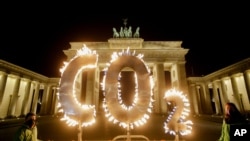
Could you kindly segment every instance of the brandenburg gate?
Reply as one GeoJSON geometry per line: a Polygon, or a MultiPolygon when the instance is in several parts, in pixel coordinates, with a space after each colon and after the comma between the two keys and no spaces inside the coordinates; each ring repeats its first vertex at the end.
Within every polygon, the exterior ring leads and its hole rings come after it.
{"type": "MultiPolygon", "coordinates": [[[[109,38],[107,42],[70,42],[70,48],[64,51],[68,61],[73,58],[78,50],[85,46],[92,50],[94,50],[98,53],[98,57],[97,68],[94,69],[85,73],[81,73],[77,76],[77,80],[75,86],[77,92],[81,93],[82,96],[78,95],[81,100],[86,104],[90,104],[95,105],[97,111],[101,109],[102,104],[101,104],[103,96],[102,96],[100,83],[101,83],[103,69],[105,68],[107,63],[110,62],[112,53],[115,52],[119,52],[123,50],[128,50],[128,49],[136,54],[144,54],[143,59],[145,63],[151,71],[152,73],[154,87],[153,88],[153,97],[154,101],[153,110],[154,113],[167,113],[168,110],[166,102],[163,98],[166,90],[167,90],[166,83],[169,83],[171,88],[175,88],[180,90],[188,96],[188,88],[187,84],[186,75],[185,62],[186,64],[185,56],[189,50],[181,47],[182,41],[144,41],[144,39],[137,36],[121,37],[113,36],[113,38],[109,38]],[[167,73],[170,79],[166,79],[166,75],[167,73]]],[[[121,71],[134,71],[130,68],[125,68],[121,71]]]]}

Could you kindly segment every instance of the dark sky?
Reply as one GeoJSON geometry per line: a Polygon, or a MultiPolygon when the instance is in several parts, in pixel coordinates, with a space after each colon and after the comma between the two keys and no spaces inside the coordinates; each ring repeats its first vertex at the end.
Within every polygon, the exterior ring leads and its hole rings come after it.
{"type": "MultiPolygon", "coordinates": [[[[69,42],[78,41],[106,41],[113,36],[112,27],[119,29],[123,24],[124,17],[128,19],[127,26],[131,25],[134,29],[139,26],[140,28],[140,37],[147,41],[183,41],[182,47],[190,49],[186,57],[187,62],[186,67],[188,76],[198,76],[205,75],[249,57],[250,57],[249,48],[249,10],[246,6],[232,5],[223,7],[223,5],[202,7],[185,7],[185,5],[179,6],[162,6],[160,10],[147,9],[142,6],[138,10],[137,7],[123,7],[123,14],[121,14],[121,7],[116,6],[116,8],[108,7],[96,8],[91,5],[81,5],[76,3],[73,5],[62,5],[58,4],[48,5],[43,4],[25,5],[12,4],[6,5],[5,9],[1,13],[1,44],[0,59],[1,59],[41,74],[50,77],[56,77],[60,76],[59,70],[62,66],[66,58],[62,50],[70,49],[69,42]],[[111,14],[105,14],[105,10],[109,10],[111,14]]],[[[160,3],[157,8],[161,5],[160,3]]]]}

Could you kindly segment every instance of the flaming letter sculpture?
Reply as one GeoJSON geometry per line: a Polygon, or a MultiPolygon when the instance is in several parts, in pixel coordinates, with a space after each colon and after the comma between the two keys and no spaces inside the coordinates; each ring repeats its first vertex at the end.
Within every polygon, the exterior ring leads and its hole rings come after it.
{"type": "Polygon", "coordinates": [[[79,125],[79,128],[78,141],[81,141],[82,130],[81,126],[87,126],[91,125],[96,122],[95,121],[95,106],[82,104],[77,100],[76,95],[74,88],[76,79],[78,75],[80,72],[95,68],[97,63],[98,57],[98,55],[94,52],[93,52],[85,46],[82,49],[78,50],[76,55],[69,63],[65,64],[65,67],[61,69],[62,75],[61,74],[59,93],[59,104],[61,107],[63,114],[64,112],[64,116],[61,120],[65,120],[68,125],[72,126],[79,125]]]}
{"type": "Polygon", "coordinates": [[[169,133],[175,135],[175,141],[179,141],[179,133],[182,135],[186,135],[191,133],[192,126],[190,125],[194,124],[189,120],[185,120],[185,119],[189,114],[190,109],[189,108],[190,104],[188,100],[184,94],[183,96],[183,93],[174,89],[169,89],[165,94],[164,99],[168,102],[173,102],[175,106],[174,107],[171,113],[168,117],[168,118],[164,124],[165,133],[169,133]]]}
{"type": "Polygon", "coordinates": [[[135,126],[139,126],[145,124],[151,112],[152,108],[152,81],[151,75],[148,68],[144,63],[142,59],[143,56],[140,54],[136,56],[128,50],[117,53],[113,53],[111,62],[108,68],[105,69],[105,74],[102,85],[103,87],[105,99],[104,100],[104,109],[106,113],[106,117],[107,117],[109,121],[113,121],[113,123],[117,123],[121,126],[127,129],[127,135],[123,136],[119,136],[114,139],[121,138],[127,138],[127,140],[130,140],[130,137],[143,138],[149,140],[143,136],[130,136],[129,130],[135,126]],[[124,67],[129,67],[135,71],[135,94],[133,104],[130,106],[126,106],[123,102],[121,96],[121,86],[119,82],[120,78],[120,73],[124,67]]]}

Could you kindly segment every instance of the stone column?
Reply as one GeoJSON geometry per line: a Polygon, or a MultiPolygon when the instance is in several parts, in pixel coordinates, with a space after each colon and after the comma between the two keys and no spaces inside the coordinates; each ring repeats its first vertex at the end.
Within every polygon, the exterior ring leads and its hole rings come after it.
{"type": "Polygon", "coordinates": [[[46,114],[50,114],[50,110],[52,106],[52,102],[50,101],[52,101],[52,97],[54,92],[53,85],[50,85],[48,88],[47,96],[46,107],[46,114]]]}
{"type": "Polygon", "coordinates": [[[202,83],[199,84],[200,88],[197,90],[199,90],[200,100],[201,105],[202,113],[205,114],[209,111],[207,111],[206,98],[206,94],[204,88],[204,84],[202,83]]]}
{"type": "Polygon", "coordinates": [[[57,92],[57,88],[55,87],[53,87],[53,91],[51,99],[51,106],[50,113],[51,115],[55,114],[56,106],[56,102],[57,96],[56,98],[57,92]]]}
{"type": "Polygon", "coordinates": [[[204,95],[205,109],[207,114],[212,114],[213,113],[212,108],[211,102],[211,98],[208,88],[209,90],[208,85],[208,83],[206,83],[202,85],[204,95]]]}
{"type": "Polygon", "coordinates": [[[177,73],[179,88],[183,93],[188,95],[188,97],[189,99],[188,90],[186,75],[185,62],[178,62],[177,67],[177,73]]]}
{"type": "Polygon", "coordinates": [[[59,101],[58,96],[58,86],[55,87],[55,91],[54,104],[54,109],[53,114],[57,114],[58,112],[58,107],[59,109],[58,105],[59,101]]]}
{"type": "Polygon", "coordinates": [[[160,113],[167,113],[167,103],[164,98],[165,90],[166,90],[165,87],[166,86],[165,81],[165,76],[164,67],[162,63],[157,63],[159,64],[155,64],[155,73],[156,73],[155,75],[157,83],[156,87],[155,87],[157,90],[156,96],[157,94],[158,96],[154,98],[158,98],[156,102],[154,103],[159,102],[159,107],[160,113]]]}
{"type": "Polygon", "coordinates": [[[46,105],[45,109],[46,107],[46,113],[47,115],[50,114],[50,110],[52,106],[52,99],[54,91],[53,86],[49,86],[48,89],[47,95],[48,93],[46,104],[46,105]]]}
{"type": "Polygon", "coordinates": [[[233,90],[233,94],[235,102],[235,103],[241,112],[242,110],[243,112],[243,108],[239,93],[239,88],[237,84],[237,77],[241,74],[237,73],[239,74],[235,74],[231,76],[231,82],[233,90]]]}
{"type": "Polygon", "coordinates": [[[38,98],[40,87],[40,83],[39,82],[35,82],[36,86],[35,87],[35,91],[32,103],[32,107],[31,112],[36,113],[37,109],[38,98]]]}
{"type": "Polygon", "coordinates": [[[190,87],[190,93],[191,91],[190,96],[190,104],[191,102],[190,107],[190,112],[196,114],[194,115],[199,115],[199,108],[200,110],[199,106],[198,99],[197,99],[196,86],[195,84],[191,84],[190,87]]]}
{"type": "Polygon", "coordinates": [[[0,71],[0,105],[1,105],[4,94],[6,84],[7,78],[7,73],[2,71],[0,71]]]}
{"type": "Polygon", "coordinates": [[[250,70],[246,70],[244,73],[244,78],[247,92],[248,99],[250,100],[250,70]]]}
{"type": "Polygon", "coordinates": [[[23,105],[21,111],[21,116],[25,116],[29,111],[28,110],[28,102],[30,94],[31,82],[31,80],[26,78],[25,81],[26,81],[25,92],[24,93],[24,97],[22,105],[23,105]]]}
{"type": "Polygon", "coordinates": [[[10,117],[14,117],[16,104],[19,96],[18,95],[20,84],[20,80],[21,80],[19,76],[14,75],[10,74],[10,78],[11,77],[15,78],[15,81],[13,85],[13,91],[10,103],[8,110],[8,112],[7,116],[10,117]]]}
{"type": "Polygon", "coordinates": [[[222,99],[221,103],[222,101],[222,105],[225,105],[227,101],[228,103],[229,101],[227,93],[228,94],[227,92],[228,90],[227,91],[228,87],[227,89],[226,85],[227,87],[226,82],[228,80],[227,76],[226,78],[222,78],[221,83],[222,98],[222,99]]]}
{"type": "Polygon", "coordinates": [[[200,86],[197,86],[196,84],[195,89],[195,94],[197,95],[195,95],[197,102],[198,110],[199,114],[203,114],[202,107],[202,103],[200,90],[200,86]]]}

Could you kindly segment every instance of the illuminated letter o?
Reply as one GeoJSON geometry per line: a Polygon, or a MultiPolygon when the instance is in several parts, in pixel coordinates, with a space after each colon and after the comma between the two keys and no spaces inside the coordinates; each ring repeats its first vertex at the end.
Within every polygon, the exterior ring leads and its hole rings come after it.
{"type": "Polygon", "coordinates": [[[132,128],[134,124],[137,126],[146,121],[144,120],[150,117],[148,115],[151,111],[152,105],[152,89],[150,81],[151,77],[147,67],[144,63],[140,57],[131,55],[128,53],[124,53],[122,54],[116,54],[112,56],[117,56],[116,60],[112,60],[107,70],[103,80],[104,90],[104,94],[105,98],[104,105],[107,117],[115,122],[119,122],[121,126],[126,127],[129,125],[132,128]],[[118,98],[119,84],[118,86],[119,80],[119,74],[125,66],[131,68],[135,71],[136,77],[137,89],[137,93],[135,95],[134,104],[132,107],[126,107],[122,106],[118,98]]]}

